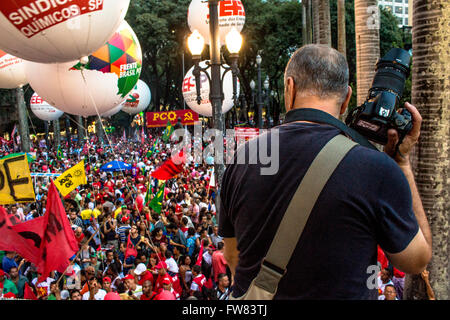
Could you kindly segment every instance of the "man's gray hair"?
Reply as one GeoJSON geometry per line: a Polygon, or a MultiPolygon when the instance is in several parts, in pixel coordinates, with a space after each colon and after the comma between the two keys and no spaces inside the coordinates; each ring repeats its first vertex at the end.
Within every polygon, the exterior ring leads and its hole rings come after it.
{"type": "Polygon", "coordinates": [[[328,46],[316,44],[309,44],[298,49],[292,56],[286,68],[285,75],[285,79],[293,77],[297,94],[304,97],[313,95],[325,98],[337,98],[339,104],[344,101],[348,91],[349,71],[347,62],[344,56],[336,50],[328,46]]]}

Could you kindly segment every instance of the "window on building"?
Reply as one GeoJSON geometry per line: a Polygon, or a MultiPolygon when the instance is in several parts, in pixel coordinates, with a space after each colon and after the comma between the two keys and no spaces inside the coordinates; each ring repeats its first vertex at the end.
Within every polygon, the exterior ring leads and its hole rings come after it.
{"type": "Polygon", "coordinates": [[[398,22],[398,24],[402,25],[403,23],[403,19],[400,17],[396,17],[398,22]]]}
{"type": "Polygon", "coordinates": [[[410,8],[406,7],[405,8],[405,14],[406,14],[410,13],[408,12],[409,10],[408,9],[410,8]]]}
{"type": "Polygon", "coordinates": [[[408,18],[405,18],[404,21],[404,25],[409,25],[409,23],[408,18]]]}
{"type": "Polygon", "coordinates": [[[395,13],[398,14],[402,14],[403,12],[403,8],[401,7],[396,6],[395,9],[395,13]]]}

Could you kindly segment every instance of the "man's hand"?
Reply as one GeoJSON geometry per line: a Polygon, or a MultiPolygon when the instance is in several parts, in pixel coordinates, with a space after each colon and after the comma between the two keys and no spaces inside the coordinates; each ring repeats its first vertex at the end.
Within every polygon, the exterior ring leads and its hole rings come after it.
{"type": "Polygon", "coordinates": [[[404,138],[401,144],[399,145],[398,152],[396,152],[396,146],[399,140],[398,132],[394,129],[390,129],[388,132],[388,142],[384,148],[384,152],[390,156],[397,162],[399,166],[406,166],[410,165],[409,159],[409,155],[414,146],[418,141],[420,134],[420,129],[422,121],[422,117],[416,107],[411,104],[407,102],[404,107],[411,113],[412,117],[412,122],[413,126],[411,130],[404,138]]]}
{"type": "Polygon", "coordinates": [[[423,279],[426,283],[429,279],[429,271],[425,270],[421,273],[422,280],[423,279]]]}

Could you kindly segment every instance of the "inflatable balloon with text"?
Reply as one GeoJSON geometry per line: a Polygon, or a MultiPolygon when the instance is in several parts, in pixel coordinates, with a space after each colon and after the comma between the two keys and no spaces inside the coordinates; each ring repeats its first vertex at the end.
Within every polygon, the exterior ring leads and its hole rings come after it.
{"type": "Polygon", "coordinates": [[[26,62],[26,74],[32,88],[48,103],[67,113],[84,116],[101,115],[119,105],[127,98],[129,93],[136,85],[140,77],[142,65],[142,50],[136,35],[125,20],[110,40],[102,47],[90,56],[86,64],[77,61],[55,64],[45,64],[26,62]]]}
{"type": "Polygon", "coordinates": [[[13,56],[4,52],[0,50],[0,88],[5,89],[13,89],[21,87],[28,83],[25,73],[25,65],[24,60],[13,56]]]}
{"type": "Polygon", "coordinates": [[[130,0],[1,0],[0,5],[0,48],[10,54],[29,61],[44,63],[69,62],[90,55],[104,45],[117,29],[124,19],[129,6],[130,0]]]}

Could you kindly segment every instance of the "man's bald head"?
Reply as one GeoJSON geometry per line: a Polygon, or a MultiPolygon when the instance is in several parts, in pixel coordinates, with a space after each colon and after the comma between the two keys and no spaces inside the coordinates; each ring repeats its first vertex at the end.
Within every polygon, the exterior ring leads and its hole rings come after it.
{"type": "Polygon", "coordinates": [[[329,99],[336,98],[337,104],[341,104],[345,100],[348,90],[349,73],[347,61],[341,53],[334,49],[325,45],[311,44],[302,47],[293,54],[285,70],[285,82],[289,77],[293,78],[295,84],[296,94],[300,97],[316,96],[325,99],[329,99]]]}

